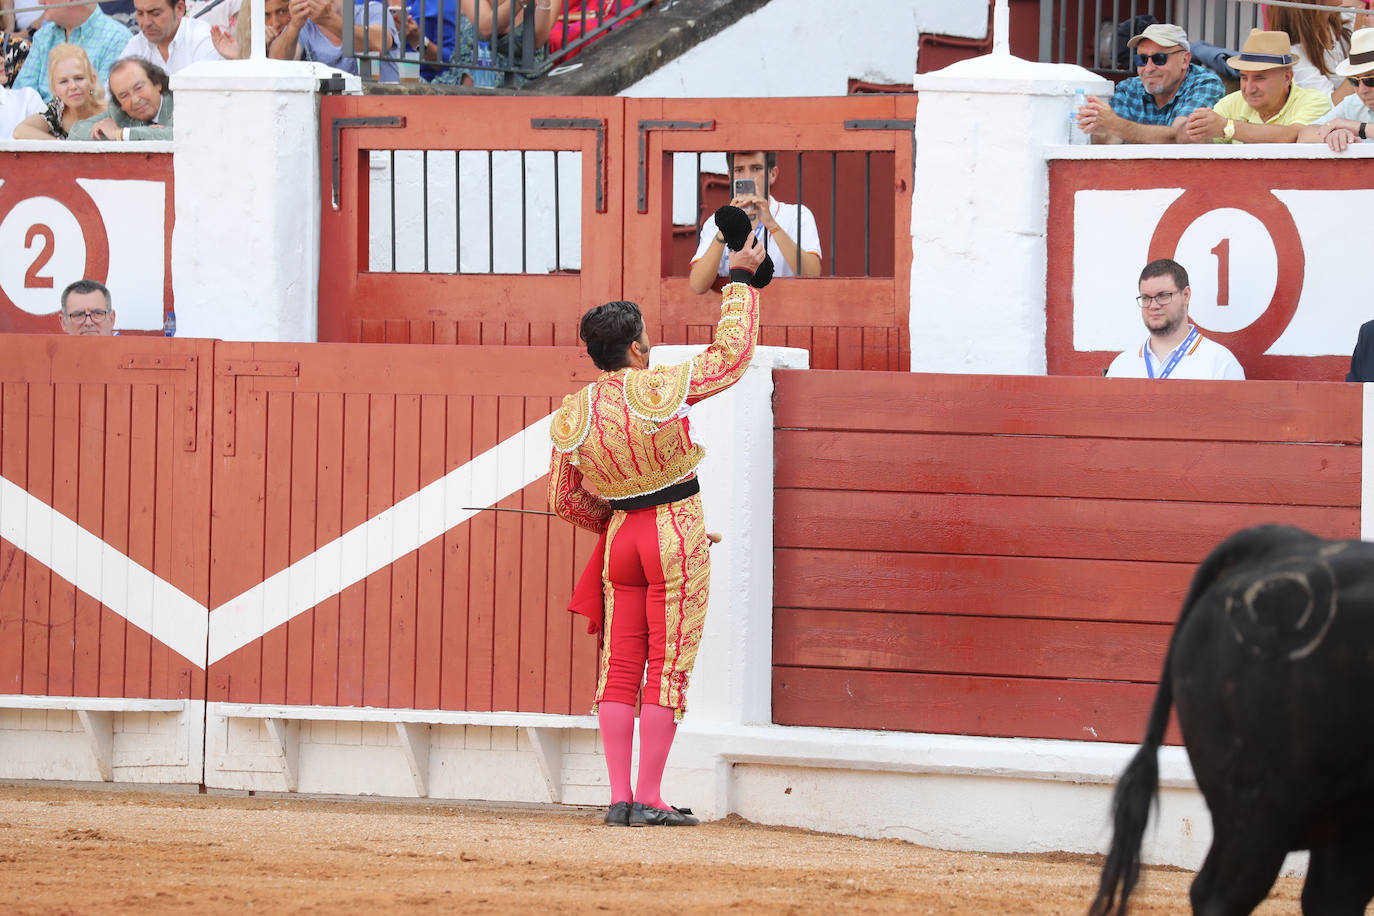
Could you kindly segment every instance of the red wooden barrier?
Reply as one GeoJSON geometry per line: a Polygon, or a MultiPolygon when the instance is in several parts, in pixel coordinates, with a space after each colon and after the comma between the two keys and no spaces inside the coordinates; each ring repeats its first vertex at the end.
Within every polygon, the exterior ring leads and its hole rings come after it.
{"type": "Polygon", "coordinates": [[[779,372],[776,379],[774,722],[788,724],[1134,742],[1139,739],[1169,636],[1195,563],[1238,527],[1265,522],[1288,522],[1331,537],[1359,537],[1361,390],[1354,385],[1284,382],[1168,382],[1063,378],[779,372]]]}
{"type": "MultiPolygon", "coordinates": [[[[576,346],[578,319],[587,308],[611,299],[630,298],[642,305],[653,340],[666,343],[707,343],[715,317],[709,300],[690,293],[686,264],[673,262],[672,153],[749,149],[782,150],[776,197],[793,200],[800,153],[805,201],[817,216],[823,247],[829,247],[832,220],[841,227],[838,243],[849,251],[862,244],[866,161],[871,167],[873,256],[869,276],[856,276],[863,258],[845,256],[845,275],[830,276],[831,251],[824,252],[822,278],[773,284],[760,336],[764,344],[807,347],[815,366],[827,368],[908,369],[911,182],[915,98],[909,95],[816,99],[656,100],[605,98],[514,99],[329,96],[321,100],[324,135],[320,340],[336,341],[576,346]],[[495,274],[369,271],[368,151],[411,150],[551,150],[581,151],[581,270],[541,274],[495,274]],[[836,204],[831,210],[829,188],[817,184],[832,169],[828,152],[835,153],[836,204]]],[[[514,206],[517,201],[498,199],[492,206],[514,206]]]]}
{"type": "Polygon", "coordinates": [[[210,579],[210,371],[214,342],[0,335],[0,473],[4,490],[0,519],[8,538],[0,542],[0,693],[62,696],[204,699],[204,608],[210,579]],[[153,580],[129,565],[133,563],[179,590],[185,599],[154,591],[153,580]],[[79,536],[72,522],[94,538],[79,536]]]}
{"type": "MultiPolygon", "coordinates": [[[[331,572],[385,550],[405,535],[405,521],[378,526],[375,517],[550,414],[563,394],[595,376],[589,361],[575,350],[546,348],[458,348],[220,343],[216,368],[214,528],[211,549],[216,561],[212,586],[210,700],[346,706],[582,713],[592,688],[595,647],[565,610],[576,575],[592,538],[549,516],[487,511],[382,563],[377,571],[268,627],[221,658],[216,620],[238,596],[333,544],[345,533],[366,528],[366,549],[334,557],[331,572]]],[[[546,511],[545,481],[540,477],[499,502],[499,508],[546,511]]],[[[316,579],[314,574],[269,590],[263,605],[266,615],[316,579]]],[[[547,434],[530,437],[536,462],[548,462],[547,434]]],[[[430,493],[417,512],[438,512],[443,496],[430,493]]]]}
{"type": "Polygon", "coordinates": [[[171,241],[174,220],[172,155],[168,153],[81,153],[25,151],[0,153],[0,238],[7,253],[0,265],[0,332],[57,332],[60,293],[70,282],[85,278],[104,283],[110,288],[122,329],[161,329],[164,310],[172,310],[171,241]],[[160,224],[161,238],[147,238],[147,231],[160,224]],[[158,246],[150,255],[148,245],[158,246]]]}

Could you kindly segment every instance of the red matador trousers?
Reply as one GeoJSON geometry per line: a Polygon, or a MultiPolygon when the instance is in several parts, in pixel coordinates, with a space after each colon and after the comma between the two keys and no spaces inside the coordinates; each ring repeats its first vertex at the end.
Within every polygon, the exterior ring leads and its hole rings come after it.
{"type": "Polygon", "coordinates": [[[675,719],[682,719],[689,676],[695,660],[705,618],[709,586],[709,547],[699,494],[668,504],[613,514],[608,527],[603,573],[604,623],[595,700],[634,704],[643,681],[643,702],[675,709],[675,719]]]}

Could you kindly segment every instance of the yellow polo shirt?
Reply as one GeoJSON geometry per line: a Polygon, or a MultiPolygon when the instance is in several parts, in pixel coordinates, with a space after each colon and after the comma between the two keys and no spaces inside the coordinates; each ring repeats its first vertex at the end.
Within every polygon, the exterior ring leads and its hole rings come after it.
{"type": "MultiPolygon", "coordinates": [[[[1286,103],[1273,118],[1265,121],[1258,112],[1246,103],[1240,90],[1224,97],[1213,106],[1215,112],[1225,119],[1260,124],[1283,125],[1304,125],[1313,123],[1332,108],[1329,95],[1316,90],[1306,89],[1293,84],[1286,103]]],[[[1230,141],[1217,137],[1214,142],[1224,143],[1241,141],[1230,141]]]]}

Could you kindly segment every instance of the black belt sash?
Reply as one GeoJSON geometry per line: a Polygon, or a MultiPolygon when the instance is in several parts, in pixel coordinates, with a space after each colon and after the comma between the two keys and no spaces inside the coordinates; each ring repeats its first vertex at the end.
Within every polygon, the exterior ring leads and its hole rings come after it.
{"type": "Polygon", "coordinates": [[[700,493],[699,479],[694,476],[662,489],[651,493],[615,500],[608,500],[612,509],[618,511],[629,511],[662,505],[678,501],[700,493]]]}

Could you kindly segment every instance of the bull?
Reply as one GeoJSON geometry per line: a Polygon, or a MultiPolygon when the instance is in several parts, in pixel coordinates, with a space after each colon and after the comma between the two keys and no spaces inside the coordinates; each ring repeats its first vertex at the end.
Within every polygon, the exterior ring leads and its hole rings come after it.
{"type": "Polygon", "coordinates": [[[1360,914],[1374,896],[1374,572],[1374,543],[1326,540],[1293,527],[1266,525],[1232,534],[1201,563],[1192,580],[1169,645],[1143,743],[1117,782],[1112,807],[1114,834],[1090,914],[1124,913],[1139,876],[1141,841],[1158,786],[1158,755],[1173,704],[1195,778],[1213,819],[1213,842],[1189,892],[1194,914],[1246,914],[1267,896],[1289,850],[1311,850],[1301,907],[1305,914],[1360,914]]]}

